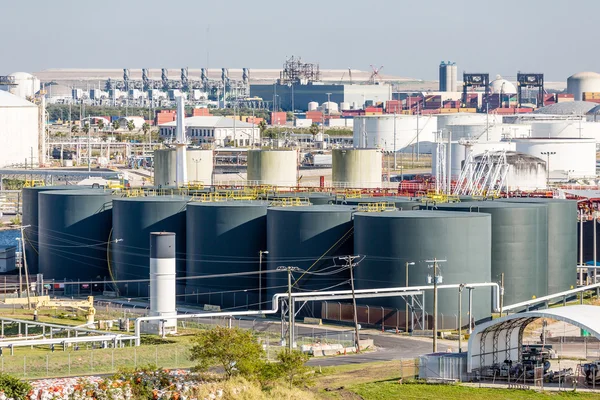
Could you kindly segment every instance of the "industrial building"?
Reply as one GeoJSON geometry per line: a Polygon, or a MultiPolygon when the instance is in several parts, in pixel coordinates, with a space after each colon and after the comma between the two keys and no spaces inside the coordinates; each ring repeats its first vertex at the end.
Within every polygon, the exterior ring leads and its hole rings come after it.
{"type": "Polygon", "coordinates": [[[38,165],[39,161],[40,142],[39,138],[40,134],[40,114],[38,106],[21,97],[10,93],[6,91],[0,90],[0,166],[8,166],[17,164],[38,165]]]}
{"type": "MultiPolygon", "coordinates": [[[[222,147],[223,146],[235,146],[244,147],[253,146],[260,143],[260,130],[257,125],[232,119],[232,118],[212,116],[197,116],[193,117],[185,118],[185,133],[188,139],[193,143],[202,145],[204,144],[222,147]]],[[[159,125],[159,136],[165,139],[172,139],[175,135],[175,129],[178,122],[174,121],[159,125]]]]}

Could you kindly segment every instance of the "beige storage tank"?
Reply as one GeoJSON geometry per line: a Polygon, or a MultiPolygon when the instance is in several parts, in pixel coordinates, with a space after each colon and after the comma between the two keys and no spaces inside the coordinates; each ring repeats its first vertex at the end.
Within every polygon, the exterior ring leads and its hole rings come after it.
{"type": "Polygon", "coordinates": [[[247,180],[249,185],[268,185],[288,187],[296,186],[297,180],[297,172],[298,160],[297,151],[293,150],[249,150],[247,157],[247,180]]]}
{"type": "MultiPolygon", "coordinates": [[[[199,182],[205,185],[211,185],[213,172],[213,150],[187,149],[186,154],[186,165],[188,182],[199,182]]],[[[176,185],[176,149],[162,149],[154,151],[154,186],[159,187],[172,187],[176,185]]]]}
{"type": "Polygon", "coordinates": [[[339,188],[374,188],[381,187],[382,179],[382,151],[377,149],[334,149],[332,153],[332,178],[333,186],[339,188]]]}

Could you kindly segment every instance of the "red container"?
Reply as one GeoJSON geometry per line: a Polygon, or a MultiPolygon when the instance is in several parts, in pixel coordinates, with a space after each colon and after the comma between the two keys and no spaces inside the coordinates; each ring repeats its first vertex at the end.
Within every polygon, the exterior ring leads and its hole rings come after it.
{"type": "Polygon", "coordinates": [[[285,112],[272,112],[271,115],[271,119],[270,121],[271,125],[283,125],[286,123],[287,113],[285,112]]]}
{"type": "Polygon", "coordinates": [[[207,108],[194,108],[192,111],[192,116],[210,116],[210,110],[207,108]]]}

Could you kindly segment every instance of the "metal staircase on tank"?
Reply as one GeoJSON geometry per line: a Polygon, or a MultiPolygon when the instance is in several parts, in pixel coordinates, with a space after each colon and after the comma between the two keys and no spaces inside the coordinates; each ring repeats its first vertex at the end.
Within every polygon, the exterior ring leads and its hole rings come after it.
{"type": "Polygon", "coordinates": [[[473,196],[498,196],[506,185],[506,177],[509,167],[506,156],[506,150],[492,152],[488,151],[479,156],[478,160],[471,152],[468,156],[460,175],[453,193],[454,195],[473,196]]]}

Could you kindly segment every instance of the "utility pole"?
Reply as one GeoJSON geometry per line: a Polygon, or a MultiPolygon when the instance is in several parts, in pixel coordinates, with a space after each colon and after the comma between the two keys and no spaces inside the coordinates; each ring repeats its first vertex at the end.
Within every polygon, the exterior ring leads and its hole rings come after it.
{"type": "MultiPolygon", "coordinates": [[[[409,322],[409,309],[408,302],[405,297],[405,332],[409,333],[408,332],[409,322]]],[[[405,287],[409,287],[409,266],[411,265],[415,265],[415,263],[413,262],[408,262],[408,260],[405,264],[405,287]]]]}
{"type": "Polygon", "coordinates": [[[465,284],[460,284],[459,287],[458,311],[458,333],[459,349],[459,353],[463,352],[462,351],[462,293],[465,286],[465,284]]]}
{"type": "Polygon", "coordinates": [[[504,273],[501,273],[500,293],[500,317],[504,316],[503,315],[503,311],[504,293],[504,273]]]}
{"type": "Polygon", "coordinates": [[[27,226],[22,226],[20,227],[21,235],[21,247],[23,264],[22,267],[25,271],[26,283],[26,293],[28,301],[28,309],[31,309],[31,306],[29,290],[30,286],[27,265],[25,251],[24,232],[24,228],[28,228],[32,225],[25,225],[27,226]]]}
{"type": "MultiPolygon", "coordinates": [[[[293,271],[301,271],[301,269],[297,267],[293,266],[280,266],[275,270],[282,271],[287,271],[288,289],[288,347],[289,351],[293,350],[294,329],[293,325],[294,321],[294,305],[292,297],[292,286],[291,279],[293,271]]],[[[283,308],[282,310],[282,339],[283,337],[283,308]]]]}
{"type": "Polygon", "coordinates": [[[352,262],[360,256],[347,256],[345,257],[340,257],[340,260],[346,261],[348,267],[350,271],[350,278],[353,303],[353,317],[355,329],[355,344],[357,353],[361,352],[360,351],[360,340],[358,324],[357,315],[357,310],[355,292],[354,284],[353,269],[357,264],[352,262]]]}
{"type": "Polygon", "coordinates": [[[262,282],[263,278],[262,273],[262,260],[263,254],[269,254],[269,251],[261,251],[263,250],[259,251],[259,289],[258,298],[259,306],[259,310],[262,310],[262,282]]]}
{"type": "Polygon", "coordinates": [[[434,290],[433,297],[433,343],[433,352],[436,353],[437,351],[437,341],[438,325],[437,321],[438,309],[438,278],[442,278],[438,273],[438,264],[447,261],[445,260],[438,260],[436,257],[432,260],[428,260],[425,262],[433,263],[433,270],[434,268],[433,279],[434,290]]]}

